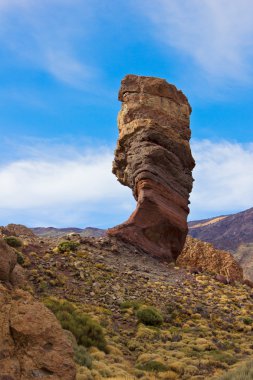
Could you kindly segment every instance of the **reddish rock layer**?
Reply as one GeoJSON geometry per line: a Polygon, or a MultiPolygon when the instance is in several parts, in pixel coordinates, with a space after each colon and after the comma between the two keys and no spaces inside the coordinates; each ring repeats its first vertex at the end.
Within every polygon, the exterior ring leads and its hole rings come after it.
{"type": "Polygon", "coordinates": [[[188,236],[183,250],[177,260],[177,264],[180,266],[203,271],[223,276],[229,281],[243,281],[243,271],[242,269],[233,256],[233,255],[225,251],[215,249],[212,244],[201,241],[188,236]]]}
{"type": "Polygon", "coordinates": [[[169,84],[164,79],[131,75],[128,75],[123,79],[118,99],[122,101],[122,107],[118,117],[119,136],[113,166],[113,172],[121,183],[132,188],[134,196],[137,201],[137,208],[126,222],[109,230],[108,233],[128,241],[151,254],[170,261],[175,260],[183,248],[188,229],[187,225],[188,205],[189,194],[192,188],[192,170],[195,164],[191,154],[189,143],[190,136],[189,119],[191,108],[184,94],[174,86],[169,84]]]}

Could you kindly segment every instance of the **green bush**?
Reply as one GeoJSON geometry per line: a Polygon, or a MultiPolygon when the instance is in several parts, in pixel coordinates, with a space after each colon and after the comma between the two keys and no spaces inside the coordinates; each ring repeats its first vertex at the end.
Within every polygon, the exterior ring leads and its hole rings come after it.
{"type": "Polygon", "coordinates": [[[253,323],[253,319],[248,317],[247,317],[243,319],[244,324],[249,325],[251,325],[253,323]]]}
{"type": "Polygon", "coordinates": [[[230,371],[224,375],[215,379],[219,380],[252,380],[253,378],[253,361],[251,361],[247,363],[233,371],[230,371]]]}
{"type": "Polygon", "coordinates": [[[78,346],[74,347],[74,359],[76,363],[82,366],[84,366],[90,369],[91,369],[92,365],[92,359],[84,346],[80,345],[76,345],[78,346]]]}
{"type": "Polygon", "coordinates": [[[18,251],[16,251],[17,257],[17,263],[22,266],[24,264],[25,260],[25,259],[22,253],[18,251]]]}
{"type": "Polygon", "coordinates": [[[107,352],[105,338],[103,332],[102,327],[89,316],[80,311],[75,305],[68,301],[64,300],[60,300],[53,298],[49,298],[44,301],[46,306],[52,311],[60,322],[63,328],[70,331],[74,335],[76,339],[78,344],[83,346],[88,347],[94,346],[101,350],[107,352]]]}
{"type": "Polygon", "coordinates": [[[64,241],[60,243],[57,248],[60,253],[70,252],[74,252],[77,251],[78,247],[79,247],[79,243],[78,242],[70,241],[64,241]]]}
{"type": "Polygon", "coordinates": [[[136,314],[139,322],[141,322],[146,325],[154,326],[158,326],[162,325],[163,321],[163,317],[159,311],[153,307],[143,307],[139,309],[136,314]]]}
{"type": "Polygon", "coordinates": [[[4,239],[8,245],[14,248],[19,248],[23,245],[21,240],[14,236],[6,236],[8,237],[4,237],[4,239]]]}
{"type": "Polygon", "coordinates": [[[167,371],[168,369],[168,367],[164,364],[160,362],[155,360],[152,360],[145,363],[139,364],[137,367],[138,369],[151,372],[158,372],[167,371]]]}

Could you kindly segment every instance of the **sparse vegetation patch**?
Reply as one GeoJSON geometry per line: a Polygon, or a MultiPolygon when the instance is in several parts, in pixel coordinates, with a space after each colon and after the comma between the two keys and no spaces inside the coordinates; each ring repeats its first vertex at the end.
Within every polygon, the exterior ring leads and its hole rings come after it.
{"type": "Polygon", "coordinates": [[[57,248],[60,253],[72,252],[76,252],[79,246],[79,243],[72,241],[64,241],[60,243],[59,244],[57,248]]]}
{"type": "Polygon", "coordinates": [[[81,311],[73,304],[65,300],[60,300],[53,298],[47,298],[44,302],[47,307],[54,313],[64,329],[69,330],[75,337],[77,341],[78,345],[83,345],[81,346],[88,347],[95,346],[101,350],[106,351],[106,343],[102,327],[89,316],[81,311]]]}
{"type": "Polygon", "coordinates": [[[156,308],[152,307],[144,306],[138,310],[136,314],[139,322],[141,322],[146,325],[155,326],[161,326],[163,322],[163,317],[162,315],[156,308]]]}
{"type": "Polygon", "coordinates": [[[4,239],[8,245],[14,248],[18,248],[22,247],[23,244],[21,240],[18,238],[14,236],[7,236],[5,237],[4,238],[4,239]]]}

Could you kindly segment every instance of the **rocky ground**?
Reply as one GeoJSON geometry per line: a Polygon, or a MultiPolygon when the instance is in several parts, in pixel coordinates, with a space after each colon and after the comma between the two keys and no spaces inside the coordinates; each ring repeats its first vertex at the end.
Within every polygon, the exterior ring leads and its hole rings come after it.
{"type": "Polygon", "coordinates": [[[204,272],[194,274],[170,264],[154,259],[131,246],[113,238],[82,238],[77,235],[68,236],[58,239],[42,239],[30,234],[26,234],[22,231],[19,259],[27,273],[28,281],[23,284],[23,288],[29,291],[39,300],[49,301],[63,299],[70,301],[81,312],[89,315],[102,327],[106,342],[106,351],[91,346],[85,354],[84,365],[78,365],[77,380],[119,379],[193,379],[197,380],[217,378],[223,373],[253,357],[253,292],[251,288],[238,282],[231,285],[217,281],[214,276],[204,272]],[[139,311],[152,306],[162,318],[160,322],[152,325],[140,319],[139,311]],[[59,251],[61,241],[75,242],[77,246],[73,250],[59,251]]]}

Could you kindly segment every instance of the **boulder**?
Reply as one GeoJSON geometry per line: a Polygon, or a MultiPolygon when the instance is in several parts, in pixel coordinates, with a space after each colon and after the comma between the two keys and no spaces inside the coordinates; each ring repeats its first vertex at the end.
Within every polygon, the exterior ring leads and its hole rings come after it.
{"type": "Polygon", "coordinates": [[[27,283],[28,279],[27,278],[27,274],[26,270],[21,266],[22,265],[16,264],[12,272],[10,277],[10,281],[11,285],[15,287],[19,287],[23,288],[27,283]]]}
{"type": "Polygon", "coordinates": [[[122,108],[118,117],[119,136],[113,166],[113,172],[122,184],[131,188],[137,203],[136,209],[126,222],[108,230],[108,234],[122,239],[131,243],[154,256],[170,261],[175,260],[183,248],[188,229],[187,221],[189,197],[192,187],[192,173],[195,163],[191,153],[189,142],[191,134],[189,123],[191,108],[185,95],[174,86],[168,83],[163,79],[132,75],[127,75],[122,81],[118,99],[122,102],[122,108]]]}
{"type": "Polygon", "coordinates": [[[233,255],[228,252],[220,250],[215,249],[213,245],[188,236],[183,250],[177,260],[177,265],[191,269],[194,268],[198,268],[203,271],[211,273],[216,275],[215,278],[219,281],[225,283],[236,281],[243,281],[243,271],[242,269],[233,256],[233,255]]]}
{"type": "Polygon", "coordinates": [[[10,282],[12,273],[17,262],[17,256],[14,249],[9,246],[3,239],[0,239],[0,281],[6,282],[10,282]]]}
{"type": "Polygon", "coordinates": [[[38,377],[47,380],[74,380],[76,372],[73,356],[72,346],[70,341],[54,315],[41,303],[37,301],[28,293],[12,286],[20,286],[24,285],[26,280],[25,271],[17,264],[17,256],[14,249],[8,246],[4,240],[0,239],[0,338],[0,380],[31,380],[38,377]]]}
{"type": "Polygon", "coordinates": [[[0,332],[0,379],[19,380],[28,380],[36,378],[42,378],[45,380],[74,380],[76,375],[75,365],[72,359],[73,355],[71,342],[65,334],[55,316],[41,303],[37,301],[28,293],[22,290],[16,289],[11,291],[0,284],[0,323],[1,327],[0,332]]]}

